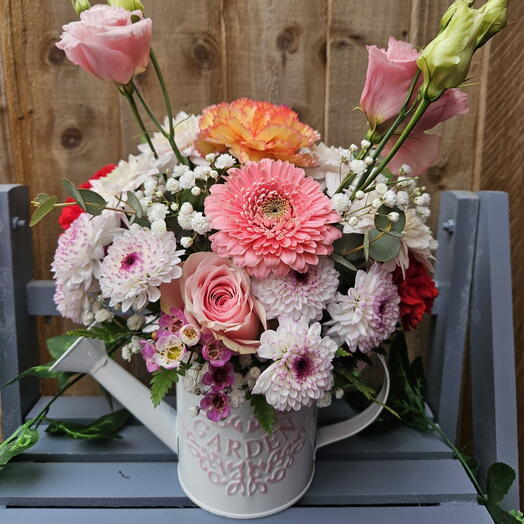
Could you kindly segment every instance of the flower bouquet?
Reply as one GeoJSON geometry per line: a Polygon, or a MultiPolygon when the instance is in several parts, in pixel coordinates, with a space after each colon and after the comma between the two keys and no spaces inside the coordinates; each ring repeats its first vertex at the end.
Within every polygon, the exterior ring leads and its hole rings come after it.
{"type": "Polygon", "coordinates": [[[63,229],[52,265],[56,286],[55,302],[61,315],[86,326],[72,334],[118,342],[124,359],[141,358],[151,375],[151,399],[157,407],[173,385],[177,385],[179,478],[188,495],[205,509],[233,517],[263,516],[287,507],[302,495],[312,479],[315,447],[353,434],[371,422],[385,403],[387,387],[377,396],[361,379],[362,370],[387,355],[388,341],[397,331],[415,329],[438,293],[431,276],[435,241],[428,224],[430,197],[417,178],[436,158],[440,137],[427,132],[443,121],[468,111],[468,95],[462,90],[474,51],[505,25],[505,2],[491,0],[478,10],[465,0],[456,0],[442,17],[440,33],[422,50],[391,37],[386,50],[368,45],[369,63],[359,107],[370,125],[365,137],[348,147],[331,147],[290,108],[245,98],[205,108],[200,115],[173,112],[163,73],[151,48],[152,23],[139,0],[115,0],[90,7],[88,0],[77,0],[74,4],[81,19],[66,25],[58,46],[71,61],[103,80],[114,82],[135,115],[143,138],[136,155],[104,168],[79,187],[65,179],[68,200],[60,204],[56,196],[40,194],[35,199],[34,225],[55,208],[61,209],[59,221],[63,229]],[[316,435],[316,407],[326,407],[354,388],[366,393],[372,404],[365,421],[343,423],[316,435]],[[134,79],[150,64],[157,73],[168,115],[162,123],[153,113],[134,79]]]}

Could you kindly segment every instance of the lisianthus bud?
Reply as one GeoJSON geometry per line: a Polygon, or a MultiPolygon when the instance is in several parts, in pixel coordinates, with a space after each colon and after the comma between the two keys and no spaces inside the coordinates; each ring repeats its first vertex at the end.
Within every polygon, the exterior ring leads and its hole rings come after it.
{"type": "Polygon", "coordinates": [[[108,0],[108,5],[115,7],[120,7],[130,11],[140,10],[144,11],[144,6],[140,0],[108,0]]]}
{"type": "Polygon", "coordinates": [[[427,100],[433,101],[440,97],[445,90],[459,86],[467,78],[473,54],[477,46],[477,39],[480,32],[484,16],[479,10],[468,8],[466,0],[458,5],[454,14],[445,29],[432,41],[425,48],[416,62],[423,73],[424,81],[420,91],[427,100]]]}
{"type": "Polygon", "coordinates": [[[84,11],[90,9],[91,6],[89,0],[72,0],[72,3],[75,10],[77,14],[79,14],[84,11]]]}
{"type": "Polygon", "coordinates": [[[480,32],[477,41],[477,48],[483,45],[493,36],[507,25],[507,8],[508,0],[490,0],[478,10],[483,14],[483,19],[480,32]]]}
{"type": "Polygon", "coordinates": [[[445,29],[456,12],[458,7],[462,4],[466,4],[467,7],[472,7],[476,0],[455,0],[448,8],[442,17],[440,23],[440,30],[442,31],[445,29]]]}

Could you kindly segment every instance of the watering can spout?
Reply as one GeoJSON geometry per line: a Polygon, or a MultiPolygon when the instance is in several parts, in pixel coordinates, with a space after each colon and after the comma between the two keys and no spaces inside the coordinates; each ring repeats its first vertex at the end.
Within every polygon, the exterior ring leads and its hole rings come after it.
{"type": "Polygon", "coordinates": [[[108,356],[103,342],[96,339],[80,338],[68,349],[52,367],[52,371],[62,371],[89,374],[139,420],[173,451],[177,453],[178,442],[176,424],[176,412],[170,405],[163,401],[155,408],[150,399],[149,389],[108,356]]]}

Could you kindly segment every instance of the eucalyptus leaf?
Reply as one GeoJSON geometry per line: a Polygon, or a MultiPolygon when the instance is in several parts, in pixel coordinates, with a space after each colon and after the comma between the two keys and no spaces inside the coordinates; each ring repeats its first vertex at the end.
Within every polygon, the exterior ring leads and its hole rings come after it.
{"type": "Polygon", "coordinates": [[[363,234],[350,233],[352,234],[344,234],[334,242],[334,252],[351,261],[362,259],[362,249],[364,238],[363,234]]]}
{"type": "Polygon", "coordinates": [[[117,433],[128,421],[131,415],[126,409],[122,409],[103,416],[89,424],[85,424],[73,423],[49,419],[45,419],[50,423],[45,432],[55,435],[63,435],[74,439],[93,440],[108,440],[121,437],[117,433]]]}
{"type": "Polygon", "coordinates": [[[36,444],[39,439],[39,434],[37,430],[31,428],[31,426],[35,421],[35,419],[31,419],[21,426],[9,437],[0,444],[0,470],[2,470],[13,458],[27,450],[36,444]]]}
{"type": "Polygon", "coordinates": [[[400,233],[404,230],[405,225],[406,221],[405,213],[401,209],[397,207],[391,208],[387,206],[383,205],[377,211],[374,222],[376,229],[380,231],[384,231],[400,233]],[[399,216],[399,220],[397,222],[393,222],[389,219],[387,215],[392,212],[396,212],[399,216]]]}
{"type": "Polygon", "coordinates": [[[128,190],[126,194],[127,198],[127,203],[135,212],[134,218],[137,219],[141,219],[143,216],[143,209],[141,204],[139,200],[136,196],[134,192],[128,190]]]}
{"type": "Polygon", "coordinates": [[[85,205],[85,211],[90,214],[95,216],[100,215],[107,205],[107,203],[105,199],[97,193],[88,189],[79,189],[78,192],[80,193],[85,205]]]}
{"type": "Polygon", "coordinates": [[[54,209],[55,205],[58,200],[56,196],[51,196],[41,202],[34,212],[32,216],[29,224],[31,227],[35,225],[39,222],[54,209]]]}
{"type": "Polygon", "coordinates": [[[70,197],[74,199],[81,208],[86,211],[85,203],[82,196],[80,192],[75,185],[71,181],[67,179],[63,179],[62,183],[65,191],[70,197]]]}
{"type": "Polygon", "coordinates": [[[332,260],[342,266],[349,270],[354,272],[358,271],[357,267],[350,262],[342,256],[335,253],[334,252],[331,256],[332,260]]]}
{"type": "Polygon", "coordinates": [[[401,240],[397,237],[385,234],[375,229],[369,231],[369,257],[378,262],[386,262],[395,259],[399,254],[401,246],[401,240]]]}

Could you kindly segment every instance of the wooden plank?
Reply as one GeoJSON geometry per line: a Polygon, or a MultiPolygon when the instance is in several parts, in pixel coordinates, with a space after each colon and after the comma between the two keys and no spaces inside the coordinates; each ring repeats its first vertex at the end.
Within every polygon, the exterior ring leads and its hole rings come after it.
{"type": "Polygon", "coordinates": [[[367,57],[366,44],[372,44],[386,48],[389,35],[401,40],[407,40],[410,24],[411,0],[369,0],[365,2],[358,0],[329,0],[328,38],[328,62],[326,79],[327,89],[326,120],[326,143],[348,147],[351,142],[359,143],[367,128],[365,116],[359,111],[352,109],[359,105],[360,95],[363,89],[367,67],[367,57]]]}
{"type": "MultiPolygon", "coordinates": [[[[170,0],[168,9],[163,1],[149,1],[146,6],[146,15],[153,19],[153,46],[167,82],[175,112],[184,111],[191,113],[200,113],[204,107],[224,100],[226,79],[224,72],[224,50],[222,20],[222,2],[215,0],[192,0],[189,6],[187,0],[170,0]]],[[[137,79],[137,84],[160,121],[163,121],[166,111],[159,85],[154,70],[150,64],[147,71],[137,79]]],[[[124,147],[124,158],[130,153],[136,154],[137,137],[139,131],[125,100],[122,96],[120,102],[122,109],[122,128],[124,147]]]]}
{"type": "MultiPolygon", "coordinates": [[[[55,47],[62,25],[77,18],[69,2],[48,2],[45,9],[35,9],[35,3],[29,0],[1,0],[0,36],[3,49],[3,66],[13,163],[16,171],[11,181],[29,185],[31,195],[41,192],[63,195],[61,177],[67,177],[77,183],[82,182],[103,165],[117,160],[120,156],[119,106],[116,102],[117,92],[111,83],[98,80],[69,62],[62,51],[55,47]]],[[[34,230],[35,278],[50,278],[49,266],[53,255],[59,230],[58,224],[51,218],[34,230]]],[[[41,357],[46,362],[49,358],[42,340],[67,329],[68,324],[58,318],[39,322],[41,357]]],[[[44,391],[55,391],[55,383],[44,386],[44,391]]]]}
{"type": "MultiPolygon", "coordinates": [[[[59,506],[78,507],[162,507],[191,505],[180,487],[177,476],[177,464],[173,462],[152,463],[148,462],[130,463],[12,463],[7,466],[0,477],[0,505],[8,505],[39,507],[59,506]]],[[[456,460],[438,460],[372,461],[318,461],[313,482],[309,490],[299,504],[306,506],[316,505],[393,504],[435,504],[447,502],[471,502],[476,500],[476,494],[461,466],[456,460]]]]}
{"type": "MultiPolygon", "coordinates": [[[[24,455],[19,457],[19,461],[56,462],[159,462],[176,460],[175,455],[143,425],[133,424],[121,429],[121,439],[102,442],[78,440],[45,434],[43,425],[40,441],[24,455]]],[[[453,458],[450,451],[434,434],[422,433],[408,428],[400,427],[384,433],[364,433],[320,449],[317,453],[318,460],[404,460],[453,458]]]]}
{"type": "MultiPolygon", "coordinates": [[[[482,82],[484,93],[484,108],[482,125],[479,129],[479,140],[476,170],[477,189],[504,191],[509,192],[510,204],[510,220],[512,263],[514,322],[516,348],[524,348],[524,293],[520,290],[524,289],[524,238],[521,231],[524,220],[524,208],[521,201],[522,167],[524,160],[524,95],[522,88],[524,81],[524,69],[521,65],[524,58],[524,2],[510,2],[508,16],[510,24],[505,30],[490,41],[485,73],[482,82]]],[[[524,420],[524,352],[516,351],[518,416],[520,420],[524,420]]],[[[519,424],[520,468],[524,472],[524,424],[519,424]]],[[[521,500],[524,500],[524,483],[521,483],[521,500]]]]}
{"type": "Polygon", "coordinates": [[[300,0],[228,0],[224,5],[224,27],[226,36],[227,100],[245,97],[288,105],[297,112],[302,120],[323,133],[324,128],[325,90],[327,0],[317,0],[313,3],[300,0]]]}
{"type": "MultiPolygon", "coordinates": [[[[515,376],[515,351],[513,329],[509,223],[508,210],[508,195],[501,192],[480,192],[480,211],[477,256],[475,262],[471,311],[471,355],[473,412],[473,424],[475,439],[475,456],[480,462],[481,479],[485,483],[488,467],[495,462],[504,462],[518,471],[517,426],[515,376]]],[[[519,507],[518,479],[506,496],[504,502],[507,509],[519,507]]]]}
{"type": "MultiPolygon", "coordinates": [[[[427,524],[490,524],[492,520],[484,508],[475,504],[453,503],[439,506],[405,507],[349,507],[327,508],[292,508],[274,516],[256,520],[261,523],[300,524],[317,524],[322,521],[331,524],[385,524],[419,524],[423,522],[427,524]]],[[[196,508],[128,509],[29,509],[13,508],[0,511],[3,524],[26,524],[30,522],[37,522],[41,524],[93,524],[113,524],[118,521],[128,524],[163,524],[174,522],[178,524],[225,524],[231,520],[216,516],[196,508]]],[[[235,522],[251,522],[243,519],[235,522]]]]}

